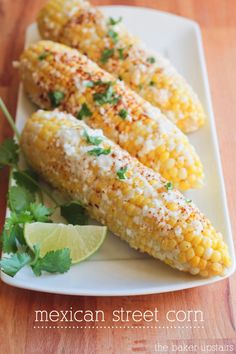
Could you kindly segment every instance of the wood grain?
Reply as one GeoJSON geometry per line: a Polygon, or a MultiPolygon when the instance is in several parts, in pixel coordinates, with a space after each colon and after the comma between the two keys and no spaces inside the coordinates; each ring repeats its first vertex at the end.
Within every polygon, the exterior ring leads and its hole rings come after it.
{"type": "MultiPolygon", "coordinates": [[[[73,297],[39,293],[13,288],[0,282],[0,352],[6,354],[33,353],[154,353],[156,344],[180,344],[184,341],[189,344],[234,344],[236,353],[236,280],[234,275],[229,279],[210,286],[189,290],[165,294],[145,296],[104,298],[98,297],[73,297]],[[68,310],[71,306],[75,309],[100,309],[104,311],[107,319],[105,326],[111,325],[111,313],[122,306],[127,310],[142,310],[158,308],[163,316],[165,312],[172,309],[177,310],[203,310],[205,319],[204,328],[197,329],[190,328],[196,325],[193,321],[188,324],[189,328],[180,328],[104,329],[34,329],[34,311],[38,309],[55,310],[68,310]]],[[[93,0],[94,5],[117,4],[123,4],[135,6],[144,6],[170,12],[196,20],[201,26],[218,133],[223,167],[233,231],[236,229],[235,204],[236,196],[236,170],[234,160],[236,145],[235,123],[236,115],[235,95],[236,89],[236,72],[235,68],[236,56],[236,0],[131,0],[113,1],[93,0]]],[[[18,84],[17,74],[12,67],[12,60],[17,59],[22,49],[24,38],[24,32],[27,25],[33,21],[38,10],[45,1],[39,0],[20,0],[14,1],[0,0],[0,31],[1,35],[0,78],[0,93],[13,115],[15,113],[18,84]]],[[[0,173],[0,224],[3,225],[6,202],[7,183],[8,179],[7,172],[0,173]]],[[[1,115],[0,118],[0,141],[11,135],[11,131],[1,115]]],[[[159,323],[163,326],[169,325],[163,318],[159,323]]],[[[170,349],[166,352],[171,353],[170,349]]]]}

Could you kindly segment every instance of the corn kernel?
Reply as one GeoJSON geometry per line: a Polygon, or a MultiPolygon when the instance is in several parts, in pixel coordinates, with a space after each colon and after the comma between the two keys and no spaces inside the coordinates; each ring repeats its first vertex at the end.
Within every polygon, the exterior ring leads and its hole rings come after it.
{"type": "Polygon", "coordinates": [[[191,244],[190,242],[184,241],[180,243],[179,247],[181,251],[186,251],[190,249],[192,245],[191,244]]]}
{"type": "Polygon", "coordinates": [[[207,265],[207,261],[203,259],[200,259],[198,266],[201,270],[204,270],[205,269],[207,265]]]}
{"type": "Polygon", "coordinates": [[[186,257],[188,261],[192,259],[195,255],[195,253],[193,249],[194,248],[190,248],[186,253],[186,257]]]}
{"type": "Polygon", "coordinates": [[[195,250],[196,255],[201,257],[204,253],[205,249],[201,246],[197,246],[195,250]]]}
{"type": "Polygon", "coordinates": [[[190,261],[191,266],[193,267],[197,267],[200,261],[200,257],[196,256],[194,256],[190,261]]]}
{"type": "Polygon", "coordinates": [[[211,261],[214,262],[219,262],[221,260],[221,256],[220,252],[216,251],[213,251],[212,255],[211,256],[211,261]]]}
{"type": "Polygon", "coordinates": [[[214,263],[211,265],[211,269],[214,273],[218,274],[222,273],[222,265],[219,263],[214,263]]]}
{"type": "Polygon", "coordinates": [[[195,247],[196,246],[200,244],[202,240],[201,236],[195,236],[192,241],[192,243],[195,247]]]}

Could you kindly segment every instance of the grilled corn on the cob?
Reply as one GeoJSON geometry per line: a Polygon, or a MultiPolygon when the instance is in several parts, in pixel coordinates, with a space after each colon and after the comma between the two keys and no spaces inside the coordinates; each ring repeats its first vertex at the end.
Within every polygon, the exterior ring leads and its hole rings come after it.
{"type": "Polygon", "coordinates": [[[197,96],[192,89],[167,60],[158,54],[149,52],[135,37],[128,33],[121,21],[117,21],[111,18],[107,19],[97,8],[91,6],[87,1],[79,0],[50,0],[40,12],[38,18],[38,24],[40,32],[43,38],[60,42],[73,47],[79,50],[106,70],[116,76],[122,78],[129,86],[143,97],[154,105],[158,107],[181,129],[185,132],[191,132],[202,126],[205,120],[205,114],[202,106],[197,96]]]}
{"type": "Polygon", "coordinates": [[[20,62],[20,71],[25,88],[33,100],[39,107],[49,109],[56,106],[61,110],[69,112],[79,119],[83,119],[93,128],[102,128],[105,135],[117,143],[131,154],[136,157],[144,164],[160,173],[177,187],[184,190],[201,186],[203,177],[203,171],[201,163],[194,149],[190,144],[186,136],[172,123],[161,114],[159,109],[144,100],[134,92],[126,87],[120,80],[114,81],[113,77],[77,51],[63,45],[48,41],[41,41],[33,45],[22,54],[20,62]]]}
{"type": "Polygon", "coordinates": [[[55,187],[66,193],[75,200],[80,199],[94,219],[108,226],[110,230],[127,242],[132,247],[148,254],[163,261],[171,266],[180,270],[204,276],[222,275],[230,263],[230,258],[225,244],[220,233],[216,232],[207,218],[176,189],[171,189],[167,181],[157,173],[141,164],[138,160],[132,157],[124,150],[103,135],[101,130],[90,129],[83,121],[78,121],[71,115],[56,111],[49,112],[39,110],[27,122],[22,135],[21,144],[24,153],[30,165],[55,187]]]}

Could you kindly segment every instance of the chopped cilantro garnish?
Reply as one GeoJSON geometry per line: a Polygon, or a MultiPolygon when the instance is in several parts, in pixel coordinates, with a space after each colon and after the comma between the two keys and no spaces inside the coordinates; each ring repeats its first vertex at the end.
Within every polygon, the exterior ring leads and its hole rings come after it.
{"type": "Polygon", "coordinates": [[[126,177],[125,173],[127,172],[128,168],[127,166],[120,168],[117,172],[117,177],[118,175],[119,179],[123,180],[127,178],[126,177]]]}
{"type": "Polygon", "coordinates": [[[156,59],[153,57],[148,57],[147,59],[147,63],[148,62],[152,64],[155,63],[156,59]]]}
{"type": "Polygon", "coordinates": [[[171,182],[167,182],[165,186],[167,190],[172,190],[174,188],[172,183],[171,182]]]}
{"type": "Polygon", "coordinates": [[[38,60],[42,61],[43,60],[47,57],[50,53],[46,51],[43,52],[38,56],[38,60]]]}
{"type": "Polygon", "coordinates": [[[59,106],[61,102],[64,98],[64,96],[65,96],[63,92],[58,90],[59,91],[51,91],[48,93],[48,97],[50,101],[52,108],[55,108],[59,106]]]}
{"type": "Polygon", "coordinates": [[[84,131],[84,135],[85,137],[87,142],[93,145],[98,145],[103,141],[103,137],[99,136],[89,136],[86,130],[84,131]]]}
{"type": "Polygon", "coordinates": [[[109,103],[111,104],[115,104],[119,101],[120,97],[115,93],[111,82],[105,84],[105,89],[103,92],[99,93],[95,93],[93,96],[94,101],[98,104],[101,105],[109,103]]]}
{"type": "Polygon", "coordinates": [[[122,21],[122,17],[119,17],[117,20],[111,17],[109,17],[108,24],[111,25],[115,25],[121,22],[122,21]]]}
{"type": "Polygon", "coordinates": [[[109,37],[112,39],[113,43],[115,43],[115,45],[118,41],[118,37],[119,39],[118,33],[114,31],[113,31],[111,28],[108,32],[109,37]]]}
{"type": "Polygon", "coordinates": [[[154,86],[155,82],[154,84],[154,81],[150,81],[149,84],[150,86],[154,86]]]}
{"type": "Polygon", "coordinates": [[[114,49],[105,49],[102,53],[102,55],[100,59],[100,60],[102,63],[106,63],[114,54],[114,49]]]}
{"type": "Polygon", "coordinates": [[[119,113],[119,116],[124,120],[127,118],[128,114],[127,110],[123,109],[121,109],[119,113]]]}
{"type": "Polygon", "coordinates": [[[77,119],[81,120],[85,117],[88,117],[92,115],[92,113],[86,104],[87,103],[83,103],[81,108],[77,115],[77,119]]]}
{"type": "Polygon", "coordinates": [[[100,147],[97,147],[93,149],[89,151],[88,150],[88,154],[94,156],[106,155],[110,154],[111,150],[111,148],[109,148],[105,149],[100,147]]]}
{"type": "Polygon", "coordinates": [[[119,59],[122,60],[124,59],[124,48],[118,48],[119,59]]]}

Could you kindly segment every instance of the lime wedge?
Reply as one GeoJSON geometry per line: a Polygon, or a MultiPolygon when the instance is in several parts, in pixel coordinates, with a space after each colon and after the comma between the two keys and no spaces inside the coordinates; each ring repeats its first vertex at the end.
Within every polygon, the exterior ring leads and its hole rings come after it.
{"type": "Polygon", "coordinates": [[[107,233],[107,228],[102,226],[90,225],[78,226],[61,224],[36,222],[34,223],[26,224],[24,230],[24,234],[27,245],[28,245],[32,251],[35,244],[39,245],[40,249],[40,257],[43,257],[48,251],[54,251],[65,248],[70,248],[72,263],[77,263],[89,257],[96,252],[103,242],[107,233]]]}

